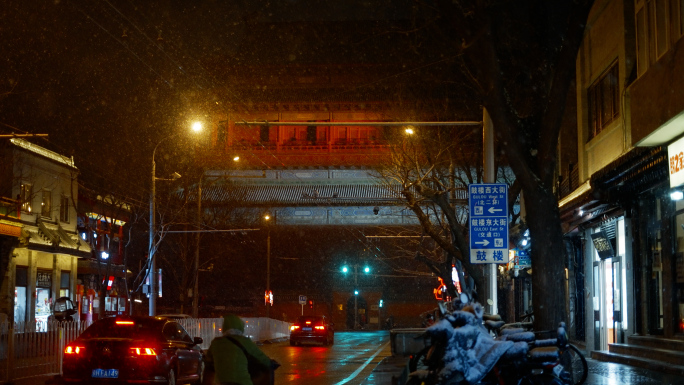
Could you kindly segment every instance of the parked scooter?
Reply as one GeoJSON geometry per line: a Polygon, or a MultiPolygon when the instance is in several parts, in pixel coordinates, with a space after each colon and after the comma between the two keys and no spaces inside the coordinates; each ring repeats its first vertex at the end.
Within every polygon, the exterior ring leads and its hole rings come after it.
{"type": "Polygon", "coordinates": [[[427,347],[409,360],[410,375],[407,384],[450,384],[463,385],[486,384],[506,385],[510,384],[549,385],[565,385],[570,383],[567,373],[559,361],[559,351],[556,345],[566,343],[567,339],[564,328],[559,328],[555,344],[550,340],[538,344],[533,333],[508,339],[495,340],[483,326],[483,307],[479,304],[470,302],[466,295],[460,300],[453,304],[456,310],[449,312],[444,303],[440,303],[440,320],[426,330],[427,347]]]}

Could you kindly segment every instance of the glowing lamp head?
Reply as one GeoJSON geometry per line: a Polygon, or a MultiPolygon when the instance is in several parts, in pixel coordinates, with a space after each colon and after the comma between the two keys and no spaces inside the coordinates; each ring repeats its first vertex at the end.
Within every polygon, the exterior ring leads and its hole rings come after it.
{"type": "Polygon", "coordinates": [[[202,123],[200,122],[194,122],[192,125],[192,129],[194,132],[198,132],[202,131],[202,123]]]}
{"type": "Polygon", "coordinates": [[[347,273],[349,270],[347,266],[343,266],[342,268],[342,272],[345,273],[347,273]]]}
{"type": "Polygon", "coordinates": [[[366,273],[369,273],[370,271],[370,269],[367,265],[364,269],[365,274],[366,273]]]}

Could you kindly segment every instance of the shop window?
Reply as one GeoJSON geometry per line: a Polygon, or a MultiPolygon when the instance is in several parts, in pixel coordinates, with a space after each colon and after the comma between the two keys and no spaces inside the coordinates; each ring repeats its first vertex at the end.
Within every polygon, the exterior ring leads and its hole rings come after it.
{"type": "Polygon", "coordinates": [[[347,127],[339,127],[337,130],[337,136],[336,140],[339,142],[343,142],[347,140],[347,127]]]}
{"type": "Polygon", "coordinates": [[[317,141],[320,142],[327,142],[327,137],[328,127],[317,127],[317,141]]]}
{"type": "Polygon", "coordinates": [[[648,68],[653,63],[664,55],[669,49],[672,41],[676,40],[684,31],[684,27],[682,21],[684,9],[683,8],[684,1],[672,2],[665,0],[653,0],[649,1],[636,1],[636,16],[637,60],[637,69],[639,75],[643,74],[648,68]]]}
{"type": "Polygon", "coordinates": [[[124,297],[119,297],[119,307],[118,311],[122,314],[125,313],[126,309],[126,298],[124,297]]]}
{"type": "Polygon", "coordinates": [[[28,272],[28,267],[17,267],[16,270],[15,287],[14,310],[14,322],[26,322],[26,314],[28,302],[27,300],[28,272]]]}
{"type": "Polygon", "coordinates": [[[41,207],[41,215],[42,217],[51,218],[51,204],[52,200],[51,191],[47,190],[43,190],[42,192],[41,207]]]}
{"type": "Polygon", "coordinates": [[[677,19],[679,27],[678,33],[679,32],[680,38],[684,33],[684,0],[680,0],[678,6],[678,15],[677,19]]]}
{"type": "Polygon", "coordinates": [[[667,32],[669,28],[668,17],[668,0],[655,0],[654,2],[655,16],[655,27],[656,49],[657,58],[659,58],[668,50],[668,34],[667,32]]]}
{"type": "Polygon", "coordinates": [[[647,27],[647,8],[644,7],[639,10],[636,15],[636,29],[637,51],[637,66],[638,74],[640,75],[644,73],[648,67],[648,36],[646,31],[647,27]]]}
{"type": "Polygon", "coordinates": [[[589,126],[588,139],[592,139],[617,118],[619,114],[619,93],[618,66],[616,60],[607,71],[603,74],[589,87],[587,96],[589,107],[589,126]]]}
{"type": "Polygon", "coordinates": [[[270,137],[269,132],[270,134],[270,127],[268,126],[261,126],[260,129],[260,141],[264,143],[267,142],[269,142],[270,137]]]}
{"type": "Polygon", "coordinates": [[[70,272],[61,272],[60,283],[60,288],[59,297],[69,297],[70,293],[70,272]]]}
{"type": "Polygon", "coordinates": [[[22,212],[32,213],[32,207],[31,203],[32,197],[32,185],[28,184],[21,184],[20,191],[20,200],[22,203],[22,212]]]}
{"type": "Polygon", "coordinates": [[[51,271],[42,271],[38,270],[36,279],[35,308],[35,320],[39,331],[45,331],[47,326],[47,320],[51,312],[52,299],[51,290],[52,280],[51,271]]]}
{"type": "Polygon", "coordinates": [[[225,147],[226,139],[226,125],[224,124],[219,124],[217,130],[217,146],[222,149],[226,148],[225,147]]]}
{"type": "Polygon", "coordinates": [[[117,297],[111,297],[107,296],[109,297],[105,297],[105,311],[108,312],[113,312],[117,310],[116,307],[117,302],[118,304],[117,297]]]}
{"type": "Polygon", "coordinates": [[[60,217],[60,221],[65,223],[69,223],[69,197],[63,196],[62,196],[60,200],[60,209],[59,213],[60,217]]]}

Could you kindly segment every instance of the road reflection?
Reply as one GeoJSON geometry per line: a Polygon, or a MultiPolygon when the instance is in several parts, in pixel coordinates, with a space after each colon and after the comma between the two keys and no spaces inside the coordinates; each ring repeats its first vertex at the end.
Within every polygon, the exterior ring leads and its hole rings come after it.
{"type": "Polygon", "coordinates": [[[385,357],[390,355],[389,336],[388,331],[374,331],[372,332],[336,332],[335,337],[335,344],[331,346],[311,345],[292,346],[286,341],[274,344],[261,346],[263,351],[282,365],[276,372],[275,383],[290,383],[331,385],[332,384],[360,384],[371,372],[374,367],[385,357]]]}

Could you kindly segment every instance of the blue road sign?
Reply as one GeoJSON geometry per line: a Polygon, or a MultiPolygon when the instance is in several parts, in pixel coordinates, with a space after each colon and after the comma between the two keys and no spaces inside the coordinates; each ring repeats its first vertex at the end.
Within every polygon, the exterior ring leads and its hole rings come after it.
{"type": "Polygon", "coordinates": [[[470,216],[469,220],[470,238],[470,263],[508,263],[508,193],[506,184],[470,184],[469,189],[469,200],[470,216]]]}
{"type": "Polygon", "coordinates": [[[303,295],[299,295],[299,304],[302,305],[306,304],[307,300],[307,296],[303,295]]]}

